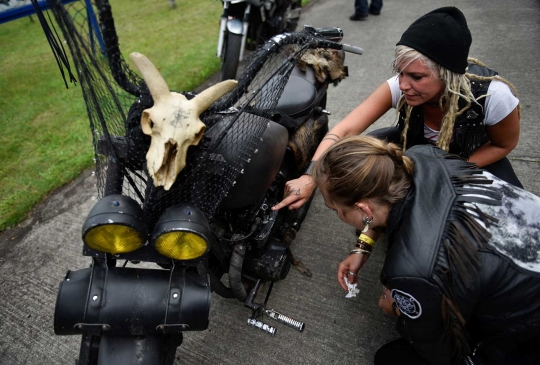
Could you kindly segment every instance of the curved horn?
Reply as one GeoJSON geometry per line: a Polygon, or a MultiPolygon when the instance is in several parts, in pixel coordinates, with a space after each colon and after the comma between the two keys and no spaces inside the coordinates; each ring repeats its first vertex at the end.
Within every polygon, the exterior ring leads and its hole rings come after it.
{"type": "Polygon", "coordinates": [[[204,111],[209,108],[211,104],[230,91],[236,86],[238,82],[234,80],[225,80],[206,89],[199,94],[193,99],[191,101],[195,107],[196,112],[197,110],[197,115],[199,115],[204,111]]]}
{"type": "Polygon", "coordinates": [[[165,81],[157,69],[153,64],[146,56],[142,54],[137,52],[130,53],[130,58],[133,62],[142,75],[142,76],[146,83],[155,102],[159,101],[162,98],[170,96],[170,90],[165,81]]]}

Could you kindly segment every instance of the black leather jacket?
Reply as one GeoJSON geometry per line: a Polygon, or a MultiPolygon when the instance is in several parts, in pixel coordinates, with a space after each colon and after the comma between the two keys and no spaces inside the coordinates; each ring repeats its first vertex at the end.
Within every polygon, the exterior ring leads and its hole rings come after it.
{"type": "Polygon", "coordinates": [[[433,364],[461,363],[478,346],[475,363],[496,364],[540,364],[540,222],[540,197],[508,184],[466,162],[454,155],[450,155],[430,145],[412,147],[406,153],[415,163],[414,186],[404,201],[392,207],[387,223],[388,252],[381,276],[382,283],[389,288],[401,312],[397,326],[399,332],[421,355],[433,364]]]}

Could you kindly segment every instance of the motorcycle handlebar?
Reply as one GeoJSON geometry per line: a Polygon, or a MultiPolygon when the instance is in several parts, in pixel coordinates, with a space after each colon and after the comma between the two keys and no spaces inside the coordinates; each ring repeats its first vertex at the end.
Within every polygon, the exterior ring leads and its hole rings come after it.
{"type": "Polygon", "coordinates": [[[314,31],[317,36],[324,38],[327,40],[335,42],[340,42],[343,38],[343,31],[342,29],[338,27],[320,28],[314,28],[308,25],[307,25],[303,27],[306,29],[310,28],[310,30],[314,31]]]}
{"type": "Polygon", "coordinates": [[[363,53],[363,49],[359,47],[353,46],[346,44],[342,44],[342,49],[347,52],[354,53],[360,55],[364,54],[363,53]]]}
{"type": "Polygon", "coordinates": [[[323,40],[317,42],[317,47],[329,48],[339,50],[343,50],[343,51],[361,55],[363,54],[363,49],[359,47],[353,46],[347,44],[343,44],[331,41],[323,40]]]}
{"type": "Polygon", "coordinates": [[[323,42],[322,46],[334,49],[338,49],[344,51],[361,55],[363,54],[363,49],[359,47],[339,43],[343,37],[343,31],[340,27],[319,28],[315,28],[306,24],[303,29],[316,37],[323,38],[328,42],[323,42]]]}

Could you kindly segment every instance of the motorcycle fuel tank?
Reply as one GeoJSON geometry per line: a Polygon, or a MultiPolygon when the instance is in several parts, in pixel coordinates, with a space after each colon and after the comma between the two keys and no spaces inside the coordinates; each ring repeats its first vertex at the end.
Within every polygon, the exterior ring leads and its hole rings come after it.
{"type": "MultiPolygon", "coordinates": [[[[235,150],[227,147],[233,144],[245,143],[249,141],[242,141],[237,137],[245,131],[247,123],[262,122],[268,125],[262,137],[258,140],[251,155],[239,174],[233,187],[227,194],[219,207],[229,209],[245,207],[258,202],[263,198],[279,170],[285,154],[288,142],[288,132],[286,128],[270,120],[244,112],[228,131],[214,153],[213,158],[216,162],[220,160],[229,164],[233,163],[242,157],[234,154],[235,150]]],[[[226,118],[207,131],[206,136],[210,138],[216,138],[231,120],[226,118]]]]}

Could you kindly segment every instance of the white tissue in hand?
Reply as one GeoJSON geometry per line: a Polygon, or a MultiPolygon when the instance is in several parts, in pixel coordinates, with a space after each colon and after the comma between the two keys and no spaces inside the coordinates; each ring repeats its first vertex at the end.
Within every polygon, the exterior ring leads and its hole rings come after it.
{"type": "Polygon", "coordinates": [[[345,276],[345,282],[348,288],[348,293],[345,297],[345,298],[349,298],[356,297],[360,290],[357,287],[357,283],[351,284],[345,276]]]}

